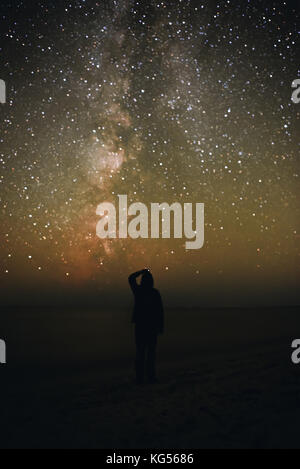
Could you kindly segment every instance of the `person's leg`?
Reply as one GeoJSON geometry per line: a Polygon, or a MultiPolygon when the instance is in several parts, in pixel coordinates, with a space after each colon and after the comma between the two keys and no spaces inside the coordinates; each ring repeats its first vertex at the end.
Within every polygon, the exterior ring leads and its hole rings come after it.
{"type": "Polygon", "coordinates": [[[137,335],[136,338],[136,359],[135,363],[136,373],[136,380],[139,384],[143,383],[144,379],[144,375],[145,355],[145,350],[146,346],[144,341],[137,335]]]}
{"type": "Polygon", "coordinates": [[[147,377],[150,383],[151,382],[156,382],[156,344],[157,342],[156,337],[152,337],[147,344],[147,359],[146,363],[147,377]]]}

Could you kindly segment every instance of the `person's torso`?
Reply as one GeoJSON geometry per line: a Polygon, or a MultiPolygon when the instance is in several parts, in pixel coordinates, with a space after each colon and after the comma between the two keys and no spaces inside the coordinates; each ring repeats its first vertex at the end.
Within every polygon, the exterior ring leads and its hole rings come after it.
{"type": "Polygon", "coordinates": [[[135,308],[134,312],[135,316],[135,321],[137,326],[144,327],[148,329],[152,329],[157,327],[157,314],[159,306],[159,295],[156,289],[145,289],[140,286],[136,293],[135,298],[135,308]]]}

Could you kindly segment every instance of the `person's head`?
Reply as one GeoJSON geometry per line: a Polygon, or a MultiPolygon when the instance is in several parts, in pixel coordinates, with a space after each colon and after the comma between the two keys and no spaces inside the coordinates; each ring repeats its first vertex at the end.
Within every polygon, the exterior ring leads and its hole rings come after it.
{"type": "Polygon", "coordinates": [[[142,275],[141,282],[141,286],[144,288],[149,288],[147,289],[153,288],[154,282],[152,274],[148,271],[142,275]]]}

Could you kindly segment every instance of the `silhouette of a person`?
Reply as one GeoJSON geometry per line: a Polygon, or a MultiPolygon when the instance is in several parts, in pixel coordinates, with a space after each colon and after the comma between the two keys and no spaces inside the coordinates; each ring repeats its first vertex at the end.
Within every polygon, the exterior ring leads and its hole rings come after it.
{"type": "Polygon", "coordinates": [[[162,334],[164,330],[164,318],[163,305],[159,291],[154,288],[153,277],[148,268],[129,275],[129,283],[134,295],[135,300],[132,321],[135,325],[136,361],[136,379],[138,384],[142,384],[144,381],[145,370],[148,381],[152,383],[156,382],[156,352],[157,338],[158,334],[162,334]],[[141,275],[141,281],[139,285],[137,282],[137,278],[141,275]]]}

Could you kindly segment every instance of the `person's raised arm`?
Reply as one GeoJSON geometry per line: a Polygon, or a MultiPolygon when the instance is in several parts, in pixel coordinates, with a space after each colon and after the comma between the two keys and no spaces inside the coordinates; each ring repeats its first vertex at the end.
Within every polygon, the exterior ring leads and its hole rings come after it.
{"type": "Polygon", "coordinates": [[[133,291],[133,293],[136,289],[138,285],[137,284],[136,279],[140,276],[149,271],[147,270],[149,269],[144,269],[140,271],[138,271],[136,272],[131,274],[128,279],[130,286],[133,291]]]}

